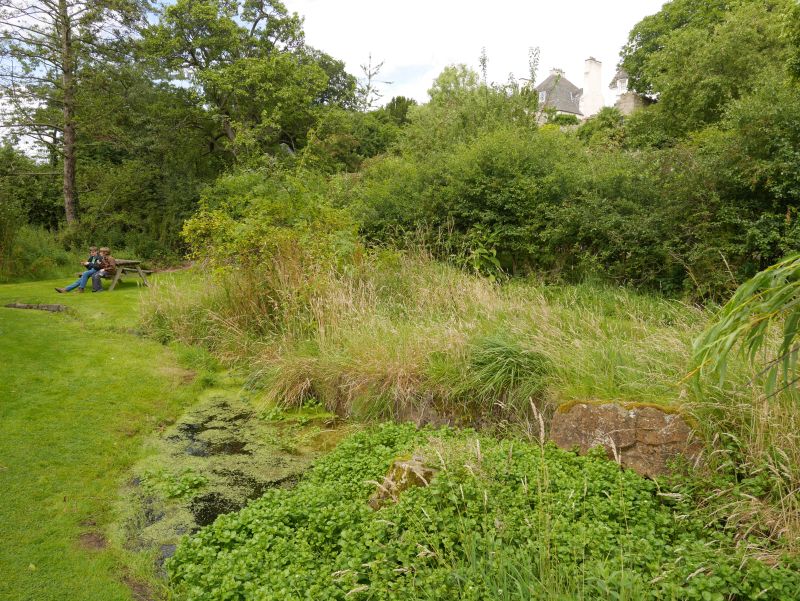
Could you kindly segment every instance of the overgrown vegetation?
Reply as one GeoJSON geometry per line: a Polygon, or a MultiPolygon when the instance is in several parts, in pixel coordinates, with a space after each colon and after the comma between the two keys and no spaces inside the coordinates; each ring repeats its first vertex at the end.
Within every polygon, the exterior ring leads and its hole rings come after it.
{"type": "MultiPolygon", "coordinates": [[[[408,428],[389,426],[346,445],[293,493],[271,493],[251,508],[222,520],[184,545],[172,567],[182,595],[264,595],[284,598],[309,589],[330,596],[523,598],[545,593],[578,598],[792,598],[798,567],[780,553],[797,555],[800,538],[800,414],[793,370],[797,359],[796,258],[760,271],[798,249],[800,190],[800,10],[794,0],[674,0],[635,26],[621,55],[634,89],[655,102],[629,116],[609,107],[581,124],[540,108],[534,89],[538,52],[531,50],[529,77],[495,85],[468,66],[450,65],[434,80],[425,104],[398,97],[377,110],[372,60],[359,83],[342,63],[305,43],[301,20],[278,1],[179,0],[151,15],[141,2],[100,2],[91,19],[126,17],[112,41],[75,22],[75,47],[37,55],[60,30],[49,2],[33,1],[43,27],[24,30],[26,3],[10,0],[4,16],[18,35],[0,38],[0,90],[8,97],[33,99],[11,107],[16,133],[0,151],[0,280],[52,276],[71,266],[87,241],[170,263],[189,253],[199,267],[179,285],[162,284],[144,300],[143,329],[158,340],[196,345],[226,366],[242,370],[256,398],[296,408],[320,402],[331,412],[357,418],[447,420],[514,437],[527,428],[532,406],[546,414],[562,401],[596,399],[668,405],[689,414],[709,445],[699,478],[687,474],[675,499],[597,459],[580,459],[549,449],[481,438],[487,463],[473,462],[466,435],[443,430],[439,444],[408,428]],[[378,478],[390,458],[420,443],[436,446],[448,466],[433,485],[373,517],[363,505],[363,478],[378,478]],[[714,371],[726,377],[692,386],[687,377],[714,371]],[[20,142],[24,134],[40,140],[35,160],[20,142]],[[510,531],[490,520],[502,513],[519,522],[510,531]],[[546,476],[552,469],[571,487],[569,491],[546,476]],[[41,80],[23,85],[13,70],[41,80]],[[738,290],[719,315],[714,305],[738,290]],[[750,355],[731,353],[742,338],[750,355]]],[[[149,482],[168,496],[188,496],[201,484],[192,474],[161,476],[155,471],[149,482]]]]}
{"type": "Polygon", "coordinates": [[[547,415],[562,402],[591,399],[653,403],[690,413],[709,444],[708,467],[727,476],[697,492],[697,502],[705,497],[727,499],[722,519],[735,531],[753,530],[797,550],[800,471],[800,413],[792,389],[768,399],[760,387],[760,366],[743,357],[731,355],[724,386],[708,381],[701,391],[686,382],[693,342],[714,315],[711,311],[622,289],[586,284],[579,286],[545,286],[530,281],[499,284],[422,256],[390,251],[354,252],[359,262],[326,267],[294,248],[298,255],[273,255],[267,268],[229,267],[200,291],[163,287],[145,299],[144,327],[157,338],[201,345],[226,362],[249,372],[262,404],[276,402],[298,407],[310,399],[321,400],[329,410],[350,417],[435,420],[442,419],[513,432],[525,427],[531,400],[547,415]],[[739,482],[760,482],[755,493],[739,482]]]}
{"type": "Polygon", "coordinates": [[[465,599],[667,599],[700,600],[749,599],[793,599],[800,584],[800,573],[791,560],[770,567],[751,557],[726,534],[707,524],[678,493],[669,493],[596,454],[584,458],[555,448],[517,441],[505,441],[448,430],[417,430],[412,426],[387,425],[349,437],[331,454],[319,462],[294,491],[273,490],[239,513],[222,517],[181,547],[168,565],[180,599],[465,599]],[[406,490],[398,502],[374,512],[365,502],[395,457],[416,450],[438,471],[428,486],[406,490]]]}
{"type": "Polygon", "coordinates": [[[157,338],[202,345],[232,366],[247,365],[255,372],[266,400],[299,406],[308,398],[320,399],[330,410],[347,415],[371,414],[384,417],[412,414],[429,409],[467,421],[492,415],[509,416],[528,407],[530,398],[545,406],[570,399],[595,398],[630,400],[668,404],[679,399],[686,356],[708,313],[688,305],[597,285],[550,287],[522,281],[502,285],[431,259],[422,252],[366,251],[358,247],[327,262],[315,257],[311,246],[290,244],[251,266],[227,266],[200,291],[161,286],[144,300],[144,325],[157,338]]]}
{"type": "MultiPolygon", "coordinates": [[[[538,54],[532,50],[528,77],[495,85],[465,65],[448,66],[432,84],[429,101],[422,106],[402,97],[374,110],[374,71],[360,86],[333,57],[304,44],[301,19],[279,3],[201,1],[172,4],[148,19],[132,18],[113,51],[94,55],[90,39],[76,47],[75,151],[81,158],[75,181],[82,197],[75,209],[80,218],[61,239],[67,246],[95,240],[143,257],[174,261],[186,248],[179,234],[185,220],[200,209],[209,190],[235,186],[238,195],[280,198],[282,181],[312,179],[326,206],[345,209],[368,243],[401,245],[406,231],[424,228],[432,236],[426,241],[438,259],[468,261],[483,272],[546,277],[570,282],[593,278],[696,299],[724,298],[743,281],[796,247],[800,236],[797,220],[800,99],[795,71],[797,9],[791,0],[739,0],[729,3],[676,0],[635,26],[621,56],[635,90],[659,101],[625,118],[609,107],[579,127],[559,125],[539,109],[534,88],[538,54]],[[124,46],[141,58],[134,66],[117,53],[124,46]],[[183,78],[190,87],[163,83],[183,78]]],[[[61,139],[27,124],[20,129],[46,141],[42,162],[31,161],[10,147],[3,151],[9,165],[0,167],[1,194],[19,204],[14,219],[50,229],[59,226],[61,139]]],[[[28,115],[30,107],[16,107],[20,124],[60,121],[49,104],[28,115]]],[[[27,54],[8,40],[3,52],[25,63],[27,54]]],[[[7,91],[21,93],[19,80],[5,79],[7,91]]],[[[137,3],[125,3],[125,11],[136,11],[137,3]]]]}

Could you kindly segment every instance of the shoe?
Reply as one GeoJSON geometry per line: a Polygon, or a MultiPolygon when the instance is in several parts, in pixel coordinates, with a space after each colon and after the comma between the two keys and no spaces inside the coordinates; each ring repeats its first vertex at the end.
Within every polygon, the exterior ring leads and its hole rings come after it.
{"type": "Polygon", "coordinates": [[[82,293],[84,292],[84,289],[82,288],[76,288],[77,292],[82,293]]]}
{"type": "Polygon", "coordinates": [[[92,290],[92,292],[104,292],[104,289],[100,289],[98,290],[92,290]]]}
{"type": "Polygon", "coordinates": [[[59,293],[65,293],[67,292],[65,288],[55,288],[55,291],[59,293]]]}

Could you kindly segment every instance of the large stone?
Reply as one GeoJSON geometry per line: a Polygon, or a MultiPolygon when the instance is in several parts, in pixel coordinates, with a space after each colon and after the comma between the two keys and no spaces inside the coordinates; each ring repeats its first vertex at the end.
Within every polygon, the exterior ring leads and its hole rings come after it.
{"type": "Polygon", "coordinates": [[[624,406],[614,403],[578,403],[558,410],[551,421],[550,438],[560,447],[566,449],[578,448],[581,455],[594,447],[601,446],[606,449],[608,457],[646,477],[653,477],[666,473],[668,461],[682,455],[691,461],[696,459],[704,447],[690,427],[679,414],[667,412],[651,406],[624,406]]]}
{"type": "Polygon", "coordinates": [[[425,459],[417,454],[409,458],[401,458],[394,461],[382,483],[378,484],[375,492],[370,498],[368,502],[371,507],[376,510],[391,502],[397,502],[401,493],[413,487],[427,487],[438,470],[425,465],[425,459]]]}

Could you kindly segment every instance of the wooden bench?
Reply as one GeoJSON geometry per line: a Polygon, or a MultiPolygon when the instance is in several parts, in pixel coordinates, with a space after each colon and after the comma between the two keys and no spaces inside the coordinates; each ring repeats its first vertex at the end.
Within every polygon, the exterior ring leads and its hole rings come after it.
{"type": "Polygon", "coordinates": [[[149,288],[149,285],[145,274],[153,273],[150,271],[143,270],[140,265],[142,261],[134,260],[116,259],[116,273],[112,276],[101,276],[107,279],[112,279],[112,282],[108,290],[112,292],[124,273],[137,273],[141,279],[144,286],[149,288]]]}

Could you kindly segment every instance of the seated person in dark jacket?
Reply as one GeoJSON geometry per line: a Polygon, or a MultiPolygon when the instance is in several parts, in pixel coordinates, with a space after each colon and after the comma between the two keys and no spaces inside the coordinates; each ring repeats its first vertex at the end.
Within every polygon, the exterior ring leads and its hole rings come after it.
{"type": "Polygon", "coordinates": [[[79,292],[83,292],[88,281],[88,279],[98,271],[100,267],[101,256],[96,246],[91,246],[89,258],[81,264],[86,268],[76,281],[64,288],[56,288],[57,292],[62,293],[69,292],[77,288],[79,292]]]}
{"type": "Polygon", "coordinates": [[[116,261],[110,253],[110,249],[107,247],[102,247],[100,250],[101,259],[98,270],[92,275],[93,292],[103,291],[101,278],[105,276],[110,276],[116,274],[116,261]]]}

